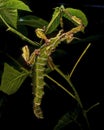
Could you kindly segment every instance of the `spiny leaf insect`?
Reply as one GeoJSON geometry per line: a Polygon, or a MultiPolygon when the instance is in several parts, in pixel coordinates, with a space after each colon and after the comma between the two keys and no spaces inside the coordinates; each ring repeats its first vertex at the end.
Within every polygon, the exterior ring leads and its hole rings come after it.
{"type": "Polygon", "coordinates": [[[33,92],[34,96],[33,105],[34,114],[35,114],[37,118],[43,119],[44,117],[43,110],[42,112],[41,104],[44,93],[44,87],[46,83],[45,84],[44,78],[45,74],[45,70],[47,66],[47,62],[49,57],[51,54],[61,42],[65,41],[69,43],[74,39],[74,34],[80,31],[83,31],[84,27],[81,23],[81,19],[78,18],[73,16],[72,18],[77,24],[78,22],[78,26],[73,28],[70,30],[66,32],[65,32],[62,30],[60,30],[58,34],[55,37],[51,38],[48,39],[45,34],[41,28],[37,28],[35,32],[36,32],[37,37],[38,37],[44,40],[45,42],[39,49],[35,49],[35,50],[30,56],[28,48],[26,45],[22,50],[23,50],[23,55],[22,53],[23,58],[27,61],[27,63],[31,65],[32,63],[32,76],[33,92]]]}

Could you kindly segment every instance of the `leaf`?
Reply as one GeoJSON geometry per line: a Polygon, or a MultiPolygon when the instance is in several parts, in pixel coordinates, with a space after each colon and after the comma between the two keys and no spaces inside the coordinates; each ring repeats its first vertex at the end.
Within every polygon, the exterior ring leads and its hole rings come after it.
{"type": "Polygon", "coordinates": [[[18,9],[27,11],[31,11],[27,5],[21,1],[19,0],[0,0],[0,15],[6,22],[7,23],[16,28],[17,26],[17,22],[18,12],[17,11],[18,9]]]}
{"type": "Polygon", "coordinates": [[[64,17],[75,24],[76,26],[76,22],[75,22],[71,19],[70,15],[75,16],[82,20],[83,25],[86,27],[88,23],[88,21],[85,14],[80,10],[79,9],[69,8],[64,8],[63,4],[62,6],[58,7],[56,7],[51,20],[47,27],[46,32],[48,34],[52,32],[57,28],[60,23],[60,19],[63,17],[64,17]]]}
{"type": "MultiPolygon", "coordinates": [[[[66,12],[67,12],[73,16],[75,16],[81,19],[84,26],[86,27],[88,23],[87,17],[86,16],[81,10],[72,8],[66,8],[65,11],[63,15],[64,17],[73,22],[73,20],[69,17],[67,13],[65,13],[66,12]]],[[[75,24],[76,24],[76,23],[75,22],[75,24]]]]}
{"type": "Polygon", "coordinates": [[[46,32],[47,34],[51,33],[57,28],[60,23],[60,14],[61,16],[60,12],[60,8],[58,7],[56,7],[54,12],[52,16],[52,18],[47,27],[46,32]]]}
{"type": "Polygon", "coordinates": [[[0,9],[6,8],[7,9],[16,9],[28,11],[32,11],[31,10],[28,6],[29,5],[27,5],[23,2],[19,0],[0,0],[0,9]]]}
{"type": "Polygon", "coordinates": [[[74,110],[74,111],[69,112],[63,115],[58,122],[54,128],[54,130],[60,130],[71,123],[75,121],[76,121],[76,120],[78,116],[78,112],[74,110]]]}
{"type": "Polygon", "coordinates": [[[17,14],[18,16],[17,11],[16,9],[8,9],[10,10],[6,9],[4,10],[0,10],[0,14],[1,16],[7,23],[16,28],[17,24],[17,14]]]}
{"type": "Polygon", "coordinates": [[[6,63],[4,65],[4,71],[2,76],[0,90],[9,95],[14,94],[16,91],[17,93],[17,91],[20,87],[24,80],[25,80],[29,73],[25,71],[20,72],[15,69],[6,63]]]}
{"type": "Polygon", "coordinates": [[[36,16],[30,15],[22,17],[21,17],[18,22],[18,24],[23,25],[27,25],[34,28],[41,28],[48,25],[48,22],[43,19],[36,16]]]}

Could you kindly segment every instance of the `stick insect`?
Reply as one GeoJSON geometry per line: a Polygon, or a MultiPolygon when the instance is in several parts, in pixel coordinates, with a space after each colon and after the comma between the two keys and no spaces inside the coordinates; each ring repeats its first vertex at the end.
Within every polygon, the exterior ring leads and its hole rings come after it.
{"type": "Polygon", "coordinates": [[[77,25],[77,26],[66,32],[62,31],[64,30],[60,30],[56,36],[48,39],[44,32],[41,28],[37,28],[35,32],[36,32],[37,37],[43,39],[45,41],[44,43],[40,48],[36,49],[35,50],[30,56],[29,54],[29,50],[27,46],[26,46],[22,48],[23,52],[22,56],[29,65],[32,65],[32,76],[33,92],[34,96],[33,105],[33,110],[36,117],[41,119],[45,117],[44,116],[41,106],[42,98],[44,94],[44,88],[45,84],[46,84],[44,80],[45,70],[47,66],[48,59],[55,50],[56,48],[61,42],[66,41],[68,43],[70,43],[74,38],[74,34],[75,34],[80,31],[83,31],[84,27],[82,23],[82,20],[75,16],[73,16],[63,10],[64,12],[68,14],[68,15],[77,25]],[[27,56],[26,54],[27,52],[27,56]]]}

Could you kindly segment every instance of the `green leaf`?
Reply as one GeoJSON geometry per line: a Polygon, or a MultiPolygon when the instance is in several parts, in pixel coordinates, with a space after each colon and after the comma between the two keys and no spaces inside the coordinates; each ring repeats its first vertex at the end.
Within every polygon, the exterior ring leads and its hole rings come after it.
{"type": "Polygon", "coordinates": [[[2,76],[0,90],[9,95],[14,94],[16,91],[17,93],[17,91],[20,87],[23,82],[29,74],[28,72],[24,71],[20,72],[15,69],[11,66],[6,63],[4,65],[4,71],[2,76]]]}
{"type": "Polygon", "coordinates": [[[16,28],[17,26],[17,20],[18,14],[17,10],[19,9],[20,10],[31,11],[27,5],[21,1],[19,0],[0,0],[0,15],[6,22],[7,23],[16,28]]]}
{"type": "MultiPolygon", "coordinates": [[[[84,26],[86,27],[88,25],[88,21],[86,16],[81,10],[72,8],[67,8],[66,7],[65,12],[67,12],[73,16],[75,16],[81,19],[84,26]]],[[[73,20],[66,14],[68,13],[64,13],[64,15],[63,16],[69,20],[73,22],[73,20]]],[[[76,23],[75,22],[75,24],[76,24],[76,23]]]]}
{"type": "Polygon", "coordinates": [[[43,19],[36,16],[30,15],[22,17],[21,17],[18,22],[18,24],[23,25],[32,26],[30,27],[37,28],[41,28],[48,25],[48,22],[44,20],[43,19]]]}
{"type": "Polygon", "coordinates": [[[58,7],[56,7],[54,12],[52,16],[52,18],[47,27],[46,32],[47,34],[51,33],[57,28],[60,23],[60,8],[58,7]]]}
{"type": "Polygon", "coordinates": [[[73,122],[76,121],[76,120],[78,116],[78,112],[74,110],[74,111],[69,112],[64,114],[60,119],[54,128],[54,130],[60,130],[68,125],[73,122]]]}
{"type": "Polygon", "coordinates": [[[0,9],[6,8],[7,9],[16,9],[28,11],[32,11],[31,10],[28,6],[29,5],[27,5],[23,2],[19,0],[0,0],[0,9]]]}
{"type": "Polygon", "coordinates": [[[16,28],[17,24],[17,14],[18,16],[17,11],[16,9],[9,9],[9,10],[5,8],[5,10],[3,9],[4,10],[0,10],[0,14],[3,19],[10,25],[16,28]]]}

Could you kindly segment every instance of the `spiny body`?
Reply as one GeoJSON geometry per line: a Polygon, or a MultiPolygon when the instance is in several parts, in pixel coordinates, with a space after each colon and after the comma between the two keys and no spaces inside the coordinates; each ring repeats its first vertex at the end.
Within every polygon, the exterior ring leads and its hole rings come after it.
{"type": "Polygon", "coordinates": [[[45,117],[43,115],[42,109],[41,111],[41,106],[42,98],[44,94],[44,85],[45,87],[44,74],[45,69],[48,59],[48,58],[56,47],[56,44],[57,46],[59,42],[60,44],[60,40],[59,39],[61,38],[53,38],[49,41],[51,42],[47,45],[48,44],[44,44],[39,50],[39,54],[36,57],[34,66],[33,67],[33,77],[32,75],[33,79],[33,92],[35,95],[34,94],[35,98],[34,96],[33,106],[34,114],[37,116],[35,117],[41,118],[45,117]]]}
{"type": "MultiPolygon", "coordinates": [[[[47,55],[42,50],[38,53],[40,54],[36,57],[35,64],[33,68],[34,69],[33,72],[33,91],[35,92],[33,92],[35,95],[34,94],[35,98],[34,96],[33,106],[34,114],[37,116],[35,117],[42,118],[43,118],[43,113],[40,106],[41,106],[42,96],[43,98],[44,92],[44,88],[45,84],[44,79],[44,74],[45,66],[47,63],[47,55]]],[[[45,48],[44,49],[45,51],[45,48]]]]}
{"type": "Polygon", "coordinates": [[[44,85],[45,87],[44,74],[46,72],[44,72],[46,64],[47,64],[48,58],[51,54],[56,48],[59,44],[60,43],[65,40],[69,42],[70,42],[74,39],[73,38],[74,33],[76,33],[82,30],[84,28],[78,27],[76,27],[71,30],[65,33],[62,33],[62,30],[60,31],[56,37],[52,38],[49,39],[49,43],[47,45],[46,43],[42,45],[38,51],[39,52],[35,59],[35,63],[33,69],[33,92],[35,95],[33,103],[34,105],[33,107],[34,113],[36,116],[36,117],[41,118],[45,117],[43,116],[43,112],[41,108],[42,96],[43,98],[44,92],[44,85]]]}

